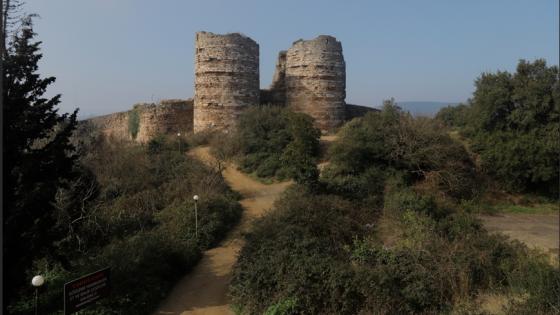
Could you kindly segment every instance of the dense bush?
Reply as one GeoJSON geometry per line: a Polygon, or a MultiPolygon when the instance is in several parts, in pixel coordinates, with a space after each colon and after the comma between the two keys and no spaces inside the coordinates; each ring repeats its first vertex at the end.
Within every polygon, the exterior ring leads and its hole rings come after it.
{"type": "Polygon", "coordinates": [[[515,131],[511,132],[505,131],[496,131],[491,134],[481,134],[476,136],[472,148],[480,154],[484,171],[496,179],[506,190],[514,192],[535,192],[556,197],[558,192],[558,182],[560,147],[558,139],[560,133],[559,124],[540,127],[522,133],[515,131]]]}
{"type": "MultiPolygon", "coordinates": [[[[469,151],[449,134],[449,127],[460,128],[462,134],[469,137],[471,148],[479,153],[486,172],[512,186],[539,188],[557,177],[558,142],[551,143],[558,126],[552,122],[559,117],[557,67],[548,68],[541,62],[530,64],[522,62],[513,77],[506,73],[486,74],[477,81],[477,91],[471,104],[443,110],[435,119],[415,118],[388,101],[381,110],[351,121],[340,130],[338,139],[329,150],[329,164],[320,176],[322,190],[308,190],[296,186],[277,202],[269,215],[257,222],[244,247],[235,268],[231,291],[236,310],[241,314],[430,314],[485,313],[477,299],[486,294],[499,294],[507,299],[504,310],[509,314],[552,314],[560,312],[560,271],[541,254],[503,236],[489,234],[469,210],[482,185],[469,151]],[[378,209],[382,206],[381,221],[378,209]],[[533,163],[527,171],[527,163],[533,163]]],[[[260,152],[247,160],[249,164],[257,163],[265,174],[278,166],[260,152]]],[[[266,146],[267,138],[261,138],[262,146],[266,146]]]]}
{"type": "Polygon", "coordinates": [[[339,140],[332,145],[329,154],[330,163],[321,177],[331,190],[344,192],[348,196],[362,197],[373,193],[382,194],[385,178],[396,171],[410,184],[423,181],[436,191],[454,199],[471,198],[477,193],[476,174],[474,164],[465,148],[447,134],[446,130],[434,121],[426,118],[414,118],[409,114],[400,110],[392,101],[387,101],[380,112],[369,113],[360,119],[355,119],[343,127],[339,134],[339,140]]]}
{"type": "MultiPolygon", "coordinates": [[[[149,314],[169,291],[177,279],[191,268],[199,259],[203,250],[216,244],[239,219],[241,212],[237,194],[231,192],[219,172],[179,152],[175,141],[159,137],[146,146],[137,146],[124,143],[87,142],[98,144],[93,148],[89,148],[90,153],[82,157],[81,166],[91,171],[91,175],[72,183],[58,193],[57,206],[59,210],[58,224],[67,230],[68,237],[58,244],[65,254],[61,257],[44,257],[28,274],[44,273],[48,285],[45,292],[41,294],[42,313],[51,313],[61,310],[63,284],[72,279],[107,266],[111,267],[113,289],[111,297],[88,309],[87,313],[120,314],[149,314]],[[198,239],[195,234],[193,194],[201,196],[198,206],[199,221],[198,239]]],[[[16,314],[30,312],[32,293],[25,289],[21,293],[22,299],[10,308],[16,314]]]]}
{"type": "Polygon", "coordinates": [[[132,110],[129,111],[128,116],[128,133],[131,135],[132,139],[136,139],[138,133],[140,128],[140,114],[139,109],[136,105],[132,110]]]}
{"type": "Polygon", "coordinates": [[[560,295],[560,270],[551,266],[547,256],[540,253],[530,253],[530,255],[521,256],[517,263],[511,267],[512,271],[507,274],[507,280],[516,295],[524,297],[524,299],[510,299],[507,311],[510,314],[556,314],[560,313],[560,302],[558,298],[560,295]]]}
{"type": "Polygon", "coordinates": [[[295,113],[285,108],[273,106],[257,106],[247,109],[240,117],[235,134],[226,136],[213,140],[213,151],[216,156],[224,158],[228,156],[237,155],[241,169],[248,173],[252,173],[261,178],[271,178],[284,179],[291,178],[300,183],[310,183],[317,180],[318,174],[316,164],[320,149],[319,145],[320,131],[313,126],[313,121],[310,116],[300,113],[295,113]]]}
{"type": "Polygon", "coordinates": [[[481,185],[472,159],[462,144],[451,138],[441,122],[424,118],[413,118],[388,101],[381,112],[371,113],[344,126],[329,153],[330,162],[321,177],[324,190],[307,190],[296,186],[277,202],[269,215],[256,223],[254,230],[248,236],[235,270],[230,292],[237,311],[242,314],[349,314],[364,313],[387,314],[484,313],[476,298],[489,292],[503,295],[509,300],[506,306],[508,313],[530,313],[549,314],[558,311],[559,272],[557,266],[553,266],[518,242],[510,242],[506,237],[488,234],[480,222],[463,205],[477,194],[481,185]],[[381,205],[384,220],[392,221],[391,241],[386,244],[378,226],[381,205]]]}
{"type": "Polygon", "coordinates": [[[560,112],[560,90],[559,71],[557,66],[547,66],[544,60],[529,62],[521,59],[514,74],[500,71],[493,73],[483,73],[475,82],[476,89],[468,105],[452,109],[444,108],[436,116],[446,123],[459,127],[462,134],[471,140],[473,150],[480,155],[484,171],[498,182],[505,189],[512,192],[535,192],[556,197],[559,189],[559,170],[560,142],[558,141],[560,112]]]}
{"type": "Polygon", "coordinates": [[[310,194],[300,187],[294,187],[277,202],[275,209],[272,213],[256,223],[254,230],[247,236],[247,242],[240,255],[233,277],[231,291],[233,302],[242,314],[259,314],[283,307],[289,308],[292,314],[355,314],[361,297],[356,294],[357,288],[350,265],[345,264],[349,256],[344,246],[351,244],[355,232],[363,228],[355,218],[361,218],[360,209],[355,209],[351,203],[334,196],[318,196],[310,194]]]}
{"type": "Polygon", "coordinates": [[[188,145],[194,147],[202,145],[209,145],[213,139],[214,139],[219,136],[222,136],[217,133],[217,132],[210,130],[204,130],[206,131],[202,131],[195,133],[191,133],[187,135],[187,141],[188,145]]]}
{"type": "Polygon", "coordinates": [[[448,127],[458,128],[466,126],[469,118],[468,116],[469,110],[468,112],[469,107],[465,104],[454,105],[454,106],[450,105],[443,108],[439,110],[435,117],[435,119],[443,124],[448,127]]]}
{"type": "Polygon", "coordinates": [[[532,307],[538,314],[551,314],[560,307],[557,300],[559,273],[557,268],[546,263],[519,242],[510,242],[503,236],[489,235],[473,215],[457,210],[443,210],[430,200],[409,190],[395,192],[386,206],[393,208],[392,215],[400,225],[397,242],[389,248],[378,241],[375,230],[368,229],[366,223],[375,218],[375,214],[359,207],[357,202],[345,200],[333,195],[317,195],[295,186],[278,201],[270,214],[256,223],[241,253],[235,269],[230,292],[238,314],[428,314],[453,313],[464,309],[465,300],[470,306],[470,314],[483,312],[475,302],[477,296],[486,292],[496,292],[511,297],[509,313],[524,312],[528,314],[532,307]],[[519,295],[526,296],[524,300],[517,299],[519,295]]]}

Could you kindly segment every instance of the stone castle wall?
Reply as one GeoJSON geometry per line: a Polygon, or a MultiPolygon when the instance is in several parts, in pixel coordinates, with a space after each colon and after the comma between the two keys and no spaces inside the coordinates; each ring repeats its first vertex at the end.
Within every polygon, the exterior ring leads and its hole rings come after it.
{"type": "Polygon", "coordinates": [[[249,106],[261,104],[273,104],[286,106],[295,111],[306,113],[315,119],[316,126],[326,133],[339,126],[345,121],[360,116],[373,109],[345,103],[346,72],[341,43],[331,36],[322,35],[312,40],[298,40],[287,50],[279,53],[272,82],[268,89],[260,90],[259,73],[259,45],[249,37],[236,33],[222,35],[205,32],[197,32],[195,44],[195,100],[173,100],[163,101],[159,104],[138,104],[130,111],[98,117],[90,120],[108,137],[145,143],[158,134],[172,134],[204,131],[209,130],[228,131],[234,128],[240,114],[249,106]],[[137,134],[133,136],[130,129],[130,118],[133,114],[138,122],[137,134]]]}
{"type": "Polygon", "coordinates": [[[193,99],[186,100],[162,100],[159,104],[149,103],[136,104],[131,111],[122,112],[96,117],[89,119],[100,131],[107,138],[112,139],[130,141],[135,141],[141,143],[145,143],[157,135],[175,135],[179,132],[183,134],[193,131],[193,99]],[[138,119],[138,125],[136,137],[132,135],[130,119],[136,115],[138,119]]]}
{"type": "Polygon", "coordinates": [[[345,118],[345,84],[346,80],[345,63],[343,56],[341,43],[331,36],[322,35],[312,40],[299,40],[293,43],[292,47],[286,52],[285,73],[286,105],[294,110],[308,114],[314,118],[318,127],[325,132],[341,125],[345,118]]]}
{"type": "Polygon", "coordinates": [[[129,115],[128,111],[126,112],[119,112],[101,116],[94,117],[86,120],[90,122],[108,139],[125,140],[129,141],[133,139],[132,138],[128,130],[128,123],[129,115]]]}
{"type": "Polygon", "coordinates": [[[143,104],[135,106],[139,112],[139,129],[135,141],[145,143],[157,135],[175,135],[178,133],[185,134],[193,131],[193,100],[163,100],[158,104],[143,104]]]}
{"type": "MultiPolygon", "coordinates": [[[[347,114],[345,99],[345,85],[346,75],[341,43],[331,36],[322,35],[312,40],[299,40],[293,43],[292,47],[286,51],[281,51],[279,54],[272,82],[268,89],[261,90],[261,104],[276,104],[288,106],[295,111],[306,113],[314,118],[317,126],[323,131],[329,131],[341,125],[346,118],[347,114]]],[[[359,111],[351,110],[349,116],[358,115],[359,111]]]]}
{"type": "Polygon", "coordinates": [[[355,118],[363,116],[369,112],[372,112],[379,111],[378,109],[366,106],[350,104],[346,104],[345,109],[345,121],[349,121],[355,118]]]}
{"type": "Polygon", "coordinates": [[[240,113],[248,106],[259,104],[260,97],[259,80],[259,46],[255,41],[243,35],[236,33],[221,35],[205,32],[196,33],[195,74],[194,123],[194,132],[209,130],[228,130],[234,127],[240,113]]]}
{"type": "Polygon", "coordinates": [[[261,104],[274,104],[285,105],[286,101],[286,83],[285,79],[286,69],[286,57],[287,51],[281,51],[278,56],[278,57],[271,85],[270,85],[269,89],[261,90],[261,104]]]}

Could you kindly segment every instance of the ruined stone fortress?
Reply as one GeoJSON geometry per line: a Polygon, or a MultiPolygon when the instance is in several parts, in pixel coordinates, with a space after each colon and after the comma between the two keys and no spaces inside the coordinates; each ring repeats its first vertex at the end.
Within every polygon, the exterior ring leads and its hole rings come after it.
{"type": "Polygon", "coordinates": [[[162,101],[159,105],[153,104],[136,105],[131,111],[98,117],[90,120],[109,136],[145,142],[157,134],[173,134],[179,132],[198,132],[211,130],[228,131],[235,127],[239,116],[247,107],[262,104],[273,104],[288,107],[295,111],[308,114],[315,119],[316,126],[324,132],[328,132],[341,125],[345,121],[374,109],[345,103],[346,72],[341,43],[331,36],[322,35],[312,40],[298,40],[287,50],[279,53],[272,83],[268,89],[260,90],[259,65],[259,45],[249,37],[236,33],[222,35],[199,31],[196,35],[195,52],[195,93],[194,100],[174,100],[162,101]],[[136,124],[134,132],[129,131],[136,124]]]}
{"type": "Polygon", "coordinates": [[[259,45],[249,38],[239,34],[218,35],[200,31],[196,36],[194,119],[194,131],[196,132],[213,128],[226,130],[234,126],[240,113],[248,106],[261,103],[273,103],[290,107],[295,111],[307,113],[315,119],[318,127],[323,130],[329,130],[341,124],[345,118],[345,66],[341,43],[331,36],[321,36],[309,41],[297,40],[289,50],[280,52],[271,86],[268,90],[261,91],[259,87],[259,45]]]}

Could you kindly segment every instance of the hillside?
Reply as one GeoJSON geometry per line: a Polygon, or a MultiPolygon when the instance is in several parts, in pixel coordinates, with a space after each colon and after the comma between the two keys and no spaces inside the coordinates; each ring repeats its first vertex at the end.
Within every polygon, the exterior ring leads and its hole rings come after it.
{"type": "Polygon", "coordinates": [[[405,110],[416,116],[427,116],[431,117],[435,115],[440,109],[449,105],[456,105],[460,103],[454,102],[449,102],[427,101],[398,101],[396,104],[405,110]]]}

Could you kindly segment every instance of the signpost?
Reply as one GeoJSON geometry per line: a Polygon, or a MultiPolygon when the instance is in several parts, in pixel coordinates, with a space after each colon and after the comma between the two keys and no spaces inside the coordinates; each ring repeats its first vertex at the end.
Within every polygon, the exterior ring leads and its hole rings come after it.
{"type": "Polygon", "coordinates": [[[69,282],[64,285],[64,314],[67,315],[74,313],[94,303],[100,299],[107,296],[109,294],[110,286],[110,268],[106,268],[87,275],[69,282]]]}

